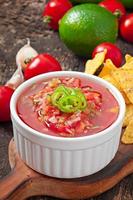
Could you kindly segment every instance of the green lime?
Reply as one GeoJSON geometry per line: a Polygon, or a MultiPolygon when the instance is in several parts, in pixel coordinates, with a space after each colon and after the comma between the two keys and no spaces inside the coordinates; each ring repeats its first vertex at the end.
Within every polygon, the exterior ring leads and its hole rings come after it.
{"type": "Polygon", "coordinates": [[[91,54],[94,48],[99,44],[103,42],[109,42],[114,43],[116,40],[118,32],[118,23],[116,18],[112,13],[101,7],[95,4],[81,4],[74,7],[67,12],[62,19],[59,24],[59,31],[60,37],[65,44],[70,49],[75,53],[78,55],[83,56],[91,56],[91,54]]]}
{"type": "Polygon", "coordinates": [[[126,8],[133,8],[133,0],[120,0],[126,8]]]}
{"type": "Polygon", "coordinates": [[[73,4],[77,4],[86,3],[98,3],[102,1],[103,0],[70,0],[73,4]]]}

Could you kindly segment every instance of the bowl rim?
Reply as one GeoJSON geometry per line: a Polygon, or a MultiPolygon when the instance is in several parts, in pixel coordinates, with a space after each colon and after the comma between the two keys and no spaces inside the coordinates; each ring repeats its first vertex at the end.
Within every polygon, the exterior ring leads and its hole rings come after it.
{"type": "Polygon", "coordinates": [[[123,119],[125,112],[125,102],[123,97],[119,90],[111,84],[105,80],[104,80],[101,78],[94,75],[88,74],[82,72],[72,71],[57,71],[53,72],[49,72],[44,74],[38,75],[32,78],[31,78],[20,85],[14,92],[11,98],[10,105],[10,109],[12,118],[24,129],[29,133],[35,136],[38,136],[39,138],[46,139],[63,142],[68,142],[73,141],[77,142],[80,141],[84,141],[87,139],[91,140],[92,139],[98,138],[105,135],[119,125],[119,124],[123,119]],[[44,77],[44,79],[48,79],[54,77],[61,77],[63,76],[67,76],[83,78],[87,78],[95,81],[102,85],[103,87],[107,87],[110,91],[114,97],[117,101],[119,105],[119,113],[117,119],[108,127],[102,131],[101,131],[96,134],[83,136],[75,137],[67,137],[55,136],[42,133],[30,127],[25,123],[24,123],[18,115],[17,112],[16,106],[18,98],[22,93],[25,89],[36,82],[41,81],[44,77]],[[119,101],[117,100],[115,96],[119,97],[119,101]]]}

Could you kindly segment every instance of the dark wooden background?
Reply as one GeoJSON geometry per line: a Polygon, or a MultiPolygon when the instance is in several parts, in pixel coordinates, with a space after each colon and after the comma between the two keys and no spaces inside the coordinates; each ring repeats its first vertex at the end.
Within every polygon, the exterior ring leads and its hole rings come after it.
{"type": "MultiPolygon", "coordinates": [[[[60,40],[57,32],[54,32],[47,27],[43,24],[41,15],[43,10],[44,4],[44,0],[0,0],[0,84],[4,84],[12,75],[16,68],[15,57],[17,52],[26,42],[25,38],[30,38],[32,46],[40,53],[43,52],[48,52],[52,55],[56,57],[61,64],[64,70],[71,70],[84,71],[83,61],[77,57],[65,47],[63,43],[60,40]]],[[[12,130],[12,126],[10,122],[6,123],[0,123],[0,179],[4,178],[10,172],[10,168],[8,160],[8,146],[9,142],[13,135],[12,130]]],[[[88,200],[133,200],[133,174],[124,179],[112,189],[97,197],[88,200]]],[[[118,38],[117,44],[121,49],[123,53],[123,57],[127,53],[133,55],[133,45],[125,42],[118,38]]],[[[56,198],[50,197],[35,197],[31,200],[35,199],[42,200],[40,199],[50,200],[56,198]]]]}

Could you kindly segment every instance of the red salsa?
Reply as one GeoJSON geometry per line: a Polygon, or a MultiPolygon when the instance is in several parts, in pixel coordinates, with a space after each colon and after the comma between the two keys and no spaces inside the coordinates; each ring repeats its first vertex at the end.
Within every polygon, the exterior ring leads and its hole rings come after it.
{"type": "Polygon", "coordinates": [[[76,137],[90,135],[95,134],[105,129],[111,125],[118,117],[119,109],[118,103],[114,96],[110,93],[108,89],[98,84],[88,80],[84,80],[77,78],[67,78],[54,78],[50,80],[33,84],[32,86],[26,89],[18,99],[17,108],[18,114],[21,119],[29,126],[34,129],[42,133],[56,136],[69,137],[76,137]]]}

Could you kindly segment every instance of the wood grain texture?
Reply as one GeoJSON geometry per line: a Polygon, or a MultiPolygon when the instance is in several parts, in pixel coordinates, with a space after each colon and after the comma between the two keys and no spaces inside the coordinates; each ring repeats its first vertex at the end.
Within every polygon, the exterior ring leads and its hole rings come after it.
{"type": "Polygon", "coordinates": [[[75,179],[58,179],[42,175],[36,172],[28,167],[24,163],[20,158],[16,150],[15,144],[12,139],[9,145],[9,159],[12,170],[10,174],[4,179],[0,183],[0,187],[3,192],[0,195],[0,199],[6,200],[6,199],[10,200],[25,199],[32,196],[36,196],[41,194],[44,195],[51,195],[55,197],[66,199],[84,199],[90,197],[96,196],[102,193],[111,188],[115,185],[126,176],[133,173],[133,145],[124,145],[120,144],[118,151],[115,157],[109,165],[99,172],[93,175],[75,179]]]}
{"type": "MultiPolygon", "coordinates": [[[[0,83],[3,84],[9,79],[16,68],[15,60],[15,56],[20,47],[25,44],[25,38],[30,37],[32,45],[39,52],[48,52],[57,58],[62,65],[64,70],[74,70],[83,71],[84,69],[83,61],[76,56],[66,48],[60,40],[57,32],[54,32],[48,28],[42,23],[41,14],[43,10],[44,4],[44,0],[35,0],[37,1],[29,0],[0,0],[0,83]]],[[[112,189],[94,198],[88,199],[91,200],[133,200],[133,174],[124,179],[112,189]]],[[[12,136],[12,128],[11,123],[0,123],[0,180],[4,177],[9,173],[10,169],[8,161],[8,145],[10,140],[12,136]]],[[[133,55],[133,45],[125,42],[118,38],[117,44],[122,50],[123,54],[128,53],[133,55]]],[[[44,196],[46,197],[38,197],[30,198],[30,200],[43,200],[41,199],[50,200],[57,198],[50,197],[44,196]]],[[[3,192],[0,187],[0,193],[3,192]]]]}

